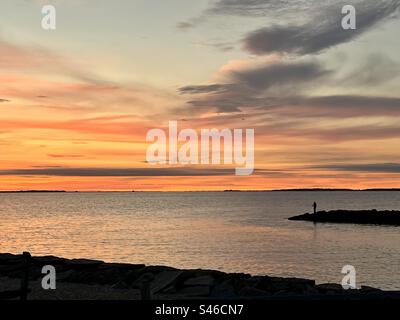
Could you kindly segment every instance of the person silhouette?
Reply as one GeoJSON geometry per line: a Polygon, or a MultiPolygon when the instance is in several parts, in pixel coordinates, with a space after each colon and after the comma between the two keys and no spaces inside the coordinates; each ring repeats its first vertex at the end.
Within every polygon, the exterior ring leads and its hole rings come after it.
{"type": "Polygon", "coordinates": [[[315,202],[314,201],[313,206],[314,214],[318,213],[317,212],[317,203],[315,202]]]}

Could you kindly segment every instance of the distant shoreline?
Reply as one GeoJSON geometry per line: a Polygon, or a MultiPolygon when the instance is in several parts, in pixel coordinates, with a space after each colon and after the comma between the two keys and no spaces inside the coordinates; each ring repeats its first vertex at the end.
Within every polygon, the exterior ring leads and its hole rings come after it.
{"type": "Polygon", "coordinates": [[[0,193],[68,193],[66,192],[73,193],[77,192],[79,191],[74,191],[56,190],[18,190],[14,191],[0,191],[0,193]]]}
{"type": "Polygon", "coordinates": [[[400,188],[381,188],[359,189],[336,189],[322,188],[310,189],[304,188],[306,189],[284,189],[262,190],[214,190],[174,191],[152,191],[130,190],[123,191],[101,190],[76,191],[58,190],[10,190],[0,191],[0,195],[2,193],[204,193],[208,192],[225,193],[236,193],[265,192],[395,192],[400,191],[400,188]]]}

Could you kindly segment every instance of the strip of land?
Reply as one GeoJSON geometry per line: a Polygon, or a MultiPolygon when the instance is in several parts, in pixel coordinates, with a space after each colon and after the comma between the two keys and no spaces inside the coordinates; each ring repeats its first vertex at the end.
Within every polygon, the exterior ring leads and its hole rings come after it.
{"type": "MultiPolygon", "coordinates": [[[[223,192],[227,193],[232,192],[240,192],[244,193],[257,192],[400,192],[400,188],[384,188],[362,189],[338,189],[316,188],[309,189],[286,189],[264,190],[225,190],[221,191],[215,190],[193,191],[178,191],[184,193],[190,193],[194,192],[198,193],[211,192],[223,192]]],[[[114,192],[123,193],[130,192],[151,193],[160,192],[167,193],[176,191],[145,191],[137,190],[115,191],[100,190],[86,191],[82,191],[74,190],[70,191],[62,190],[5,190],[1,191],[0,189],[0,194],[3,193],[67,193],[116,193],[114,192]]]]}
{"type": "MultiPolygon", "coordinates": [[[[28,300],[128,300],[153,299],[173,300],[190,299],[254,299],[277,300],[297,299],[302,300],[339,299],[400,299],[400,291],[386,291],[364,286],[356,290],[344,290],[340,284],[317,284],[314,280],[295,278],[288,278],[264,276],[254,276],[244,273],[228,273],[212,270],[184,270],[163,266],[149,266],[139,264],[106,263],[102,261],[83,259],[67,259],[51,256],[33,257],[29,266],[29,289],[28,300]],[[41,283],[44,276],[41,272],[44,265],[53,265],[56,270],[56,290],[44,290],[41,283]]],[[[0,254],[0,292],[18,289],[26,271],[19,269],[24,260],[21,255],[5,254],[0,254]]]]}
{"type": "Polygon", "coordinates": [[[289,218],[289,220],[300,221],[307,221],[325,223],[342,223],[359,224],[382,225],[400,226],[400,211],[391,211],[387,210],[383,211],[379,211],[374,209],[375,210],[342,210],[324,211],[320,211],[316,213],[306,213],[302,215],[296,216],[289,218]]]}

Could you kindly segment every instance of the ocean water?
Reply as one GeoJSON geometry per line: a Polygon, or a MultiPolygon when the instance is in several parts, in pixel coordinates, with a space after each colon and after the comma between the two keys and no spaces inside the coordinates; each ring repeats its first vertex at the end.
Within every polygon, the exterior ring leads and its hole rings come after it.
{"type": "Polygon", "coordinates": [[[232,272],[244,272],[256,275],[294,276],[315,279],[318,283],[331,282],[340,283],[343,276],[341,272],[343,265],[353,265],[357,272],[357,285],[368,285],[386,289],[400,289],[400,227],[359,225],[323,224],[289,221],[288,217],[310,211],[315,200],[318,204],[318,209],[400,209],[400,192],[336,192],[242,192],[236,193],[208,192],[166,193],[34,193],[0,194],[0,252],[19,253],[26,250],[35,255],[55,255],[70,258],[91,258],[114,262],[144,263],[151,265],[166,265],[181,268],[206,268],[232,272]]]}

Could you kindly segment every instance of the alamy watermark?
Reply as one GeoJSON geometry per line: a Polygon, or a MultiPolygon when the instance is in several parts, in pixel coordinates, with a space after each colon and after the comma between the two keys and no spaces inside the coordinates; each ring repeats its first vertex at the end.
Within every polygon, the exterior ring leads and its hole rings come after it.
{"type": "Polygon", "coordinates": [[[42,279],[41,284],[43,289],[46,290],[55,290],[56,288],[56,270],[54,266],[50,265],[46,265],[42,267],[41,273],[45,275],[42,279]]]}
{"type": "Polygon", "coordinates": [[[356,10],[354,6],[352,5],[344,5],[342,9],[342,14],[345,15],[342,19],[341,25],[344,30],[355,30],[356,28],[356,10]]]}
{"type": "Polygon", "coordinates": [[[344,266],[343,267],[341,273],[345,275],[342,280],[341,284],[343,288],[343,289],[347,290],[352,289],[357,289],[356,282],[356,270],[354,266],[350,265],[346,265],[344,266]]]}
{"type": "Polygon", "coordinates": [[[174,165],[178,164],[187,165],[218,165],[222,164],[227,165],[236,165],[235,170],[236,175],[244,176],[251,175],[254,171],[254,129],[200,129],[200,134],[194,129],[184,129],[178,132],[178,125],[177,121],[169,121],[168,133],[162,129],[152,129],[147,133],[146,142],[154,142],[147,148],[146,157],[147,162],[151,164],[167,164],[174,165]],[[220,158],[223,154],[223,160],[220,158]],[[220,141],[223,140],[223,145],[220,141]]]}
{"type": "Polygon", "coordinates": [[[47,5],[43,6],[41,11],[43,15],[41,22],[41,25],[44,30],[56,30],[56,8],[52,5],[47,5]]]}

